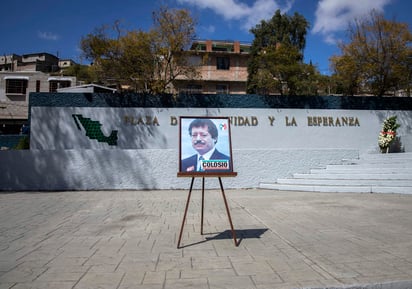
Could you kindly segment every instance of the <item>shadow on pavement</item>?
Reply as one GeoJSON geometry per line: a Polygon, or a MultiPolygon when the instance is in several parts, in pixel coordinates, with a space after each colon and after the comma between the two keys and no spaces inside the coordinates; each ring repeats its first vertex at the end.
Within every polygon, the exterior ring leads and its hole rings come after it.
{"type": "MultiPolygon", "coordinates": [[[[237,239],[237,246],[239,246],[243,239],[258,239],[269,229],[266,228],[262,229],[251,229],[235,230],[235,232],[237,239]]],[[[197,245],[213,240],[233,239],[233,238],[231,230],[225,230],[225,231],[218,233],[205,233],[202,235],[209,235],[209,236],[205,237],[205,240],[185,245],[179,247],[179,248],[183,248],[197,245]],[[215,236],[210,236],[211,235],[213,235],[216,234],[215,236]]]]}

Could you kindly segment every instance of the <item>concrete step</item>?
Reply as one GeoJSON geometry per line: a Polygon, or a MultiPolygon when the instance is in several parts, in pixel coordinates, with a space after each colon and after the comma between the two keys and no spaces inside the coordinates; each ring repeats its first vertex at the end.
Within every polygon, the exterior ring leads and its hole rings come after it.
{"type": "Polygon", "coordinates": [[[378,180],[374,179],[348,179],[344,180],[340,179],[302,179],[287,178],[283,179],[278,179],[276,184],[299,185],[311,185],[334,186],[386,186],[390,187],[395,186],[399,186],[412,187],[412,180],[388,180],[382,179],[378,180]]]}
{"type": "Polygon", "coordinates": [[[372,165],[376,164],[381,165],[392,165],[401,166],[403,165],[410,166],[412,162],[412,159],[407,158],[403,159],[399,159],[395,158],[395,159],[384,158],[382,159],[376,159],[366,160],[358,159],[350,161],[348,160],[338,165],[372,165]]]}
{"type": "Polygon", "coordinates": [[[329,165],[323,168],[312,168],[309,173],[294,173],[291,178],[281,178],[274,182],[261,183],[259,188],[292,191],[332,192],[378,193],[389,193],[412,194],[412,153],[398,153],[396,154],[370,154],[361,156],[359,159],[348,159],[342,160],[342,164],[337,164],[329,165]]]}
{"type": "Polygon", "coordinates": [[[273,183],[261,183],[259,188],[266,189],[278,190],[287,191],[296,191],[319,192],[325,192],[348,193],[385,193],[408,194],[412,194],[412,187],[408,186],[395,186],[391,187],[381,186],[337,186],[327,185],[323,186],[319,185],[288,185],[273,183]]]}
{"type": "Polygon", "coordinates": [[[338,173],[326,172],[321,174],[307,174],[297,173],[293,174],[293,178],[300,179],[342,179],[346,180],[355,179],[368,179],[379,180],[383,179],[398,180],[407,180],[412,178],[412,175],[409,173],[400,173],[386,174],[374,173],[376,174],[368,173],[338,173]]]}
{"type": "Polygon", "coordinates": [[[321,167],[324,169],[332,169],[330,170],[337,169],[353,169],[356,164],[356,168],[364,169],[373,168],[380,168],[407,169],[412,169],[412,160],[408,162],[401,162],[395,160],[390,163],[358,163],[348,164],[328,165],[325,167],[321,167]]]}
{"type": "Polygon", "coordinates": [[[364,163],[371,164],[391,164],[395,163],[399,164],[404,163],[410,163],[412,160],[412,154],[406,154],[405,152],[404,156],[399,156],[402,154],[398,154],[400,155],[395,157],[388,156],[385,154],[378,155],[377,153],[377,156],[366,155],[358,159],[352,160],[344,160],[343,165],[346,161],[348,164],[360,164],[364,163]]]}
{"type": "Polygon", "coordinates": [[[310,170],[310,174],[317,174],[321,175],[325,173],[345,174],[349,173],[356,174],[360,173],[367,174],[397,174],[398,172],[402,172],[402,173],[411,175],[412,177],[412,168],[406,167],[397,168],[393,167],[365,167],[363,168],[358,166],[354,167],[344,166],[346,167],[340,167],[340,169],[337,165],[336,167],[332,168],[327,167],[326,169],[312,169],[310,170]]]}
{"type": "Polygon", "coordinates": [[[362,154],[360,155],[360,159],[364,160],[377,159],[384,159],[382,158],[391,159],[403,159],[407,158],[412,159],[412,152],[404,152],[402,153],[389,153],[385,154],[381,153],[368,153],[362,154]]]}

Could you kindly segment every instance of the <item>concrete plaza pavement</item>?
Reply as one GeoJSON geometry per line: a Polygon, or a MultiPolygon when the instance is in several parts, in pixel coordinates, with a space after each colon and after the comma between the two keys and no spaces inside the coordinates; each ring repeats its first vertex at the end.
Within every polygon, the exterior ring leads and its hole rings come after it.
{"type": "Polygon", "coordinates": [[[412,288],[412,195],[388,194],[326,193],[291,192],[253,189],[249,190],[226,190],[231,216],[240,244],[235,248],[220,190],[206,190],[204,225],[204,235],[200,235],[200,191],[194,189],[182,238],[182,249],[176,249],[188,191],[85,191],[0,193],[0,289],[36,288],[40,289],[143,288],[194,288],[198,289],[233,288],[239,289],[292,288],[356,288],[403,289],[412,288]]]}

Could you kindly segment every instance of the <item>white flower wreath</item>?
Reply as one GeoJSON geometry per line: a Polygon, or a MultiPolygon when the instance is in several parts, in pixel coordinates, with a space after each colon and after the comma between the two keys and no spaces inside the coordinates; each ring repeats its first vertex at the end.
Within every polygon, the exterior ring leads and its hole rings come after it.
{"type": "Polygon", "coordinates": [[[384,149],[390,146],[391,142],[392,143],[396,136],[396,132],[392,131],[381,131],[379,134],[378,143],[380,148],[384,149]]]}
{"type": "Polygon", "coordinates": [[[382,131],[380,131],[378,139],[378,144],[381,150],[384,151],[388,152],[389,147],[396,137],[396,131],[400,126],[400,124],[397,124],[396,121],[397,117],[395,116],[391,116],[393,117],[389,117],[384,121],[382,131]]]}

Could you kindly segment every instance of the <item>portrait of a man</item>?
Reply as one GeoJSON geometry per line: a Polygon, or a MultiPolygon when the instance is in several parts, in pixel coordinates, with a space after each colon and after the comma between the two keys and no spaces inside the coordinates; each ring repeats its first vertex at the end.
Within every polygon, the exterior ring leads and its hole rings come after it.
{"type": "Polygon", "coordinates": [[[181,127],[181,155],[180,172],[232,172],[232,167],[231,156],[230,135],[229,122],[228,118],[188,118],[182,117],[180,121],[181,127]]]}

